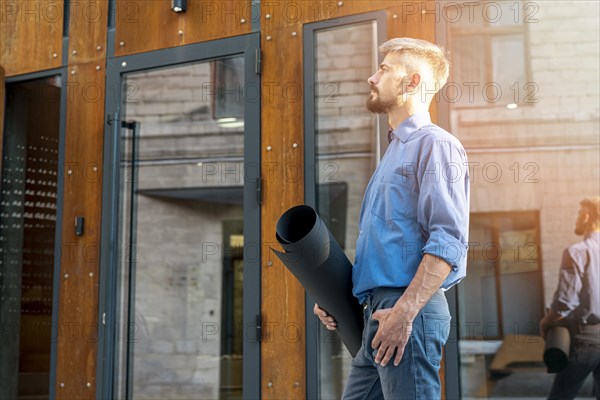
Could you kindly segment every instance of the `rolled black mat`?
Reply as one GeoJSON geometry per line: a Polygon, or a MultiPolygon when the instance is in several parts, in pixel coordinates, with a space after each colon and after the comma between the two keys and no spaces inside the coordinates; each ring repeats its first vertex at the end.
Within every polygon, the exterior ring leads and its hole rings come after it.
{"type": "Polygon", "coordinates": [[[313,300],[336,320],[337,326],[336,330],[342,341],[354,358],[361,346],[362,331],[364,325],[362,313],[362,308],[352,293],[352,265],[321,219],[312,207],[304,205],[299,205],[288,210],[280,218],[276,227],[276,238],[286,252],[282,252],[272,249],[286,267],[299,281],[313,300]]]}
{"type": "Polygon", "coordinates": [[[568,330],[566,327],[556,326],[549,330],[546,336],[544,353],[543,357],[547,368],[547,373],[556,373],[562,371],[568,364],[570,344],[570,335],[568,330]]]}

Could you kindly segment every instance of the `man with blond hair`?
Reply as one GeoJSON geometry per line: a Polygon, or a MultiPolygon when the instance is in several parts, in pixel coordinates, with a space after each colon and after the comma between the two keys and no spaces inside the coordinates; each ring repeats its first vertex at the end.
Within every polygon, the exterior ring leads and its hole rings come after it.
{"type": "Polygon", "coordinates": [[[575,225],[575,234],[583,237],[583,241],[574,244],[564,250],[559,275],[559,282],[549,311],[540,323],[541,336],[545,339],[549,328],[556,325],[565,326],[569,329],[571,338],[569,360],[566,368],[556,375],[548,399],[566,400],[575,398],[587,377],[593,373],[595,395],[600,398],[600,196],[582,199],[575,225]]]}
{"type": "MultiPolygon", "coordinates": [[[[370,112],[387,114],[390,127],[388,134],[389,146],[367,187],[361,209],[355,263],[353,269],[353,292],[363,306],[365,323],[362,346],[352,363],[352,367],[344,393],[343,399],[441,399],[439,369],[443,347],[449,334],[450,316],[444,291],[460,281],[466,275],[466,262],[469,210],[469,180],[466,154],[461,144],[454,136],[431,122],[428,109],[434,95],[446,82],[449,72],[449,64],[443,51],[437,46],[427,41],[409,38],[395,38],[378,47],[384,58],[377,72],[368,79],[371,90],[367,105],[370,112]]],[[[315,304],[314,311],[328,329],[336,329],[335,316],[330,316],[315,304]]]]}

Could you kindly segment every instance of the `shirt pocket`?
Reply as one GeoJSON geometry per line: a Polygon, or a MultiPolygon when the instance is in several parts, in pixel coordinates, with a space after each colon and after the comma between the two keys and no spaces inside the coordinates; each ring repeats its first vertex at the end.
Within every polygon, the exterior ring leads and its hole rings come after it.
{"type": "Polygon", "coordinates": [[[371,211],[374,215],[387,222],[401,220],[412,219],[416,219],[418,195],[415,190],[416,186],[413,178],[399,175],[393,176],[384,176],[377,186],[372,204],[371,211]]]}

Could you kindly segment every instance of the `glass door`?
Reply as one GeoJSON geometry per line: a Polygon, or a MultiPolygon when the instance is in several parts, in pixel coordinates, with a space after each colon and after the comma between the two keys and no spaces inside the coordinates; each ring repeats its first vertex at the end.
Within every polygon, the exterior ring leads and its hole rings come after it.
{"type": "Polygon", "coordinates": [[[117,245],[113,252],[114,273],[112,280],[115,316],[113,321],[112,397],[128,399],[241,399],[246,392],[252,397],[259,383],[259,346],[256,323],[259,307],[259,207],[257,193],[259,164],[257,104],[249,105],[248,86],[255,78],[253,51],[121,73],[122,101],[118,128],[115,164],[118,168],[118,194],[114,205],[117,216],[114,222],[117,245]]]}
{"type": "MultiPolygon", "coordinates": [[[[369,93],[368,79],[378,67],[380,60],[377,50],[378,44],[385,41],[386,23],[385,13],[375,12],[304,25],[304,48],[305,88],[314,88],[314,96],[305,96],[305,166],[306,170],[305,193],[306,203],[314,206],[332,234],[350,260],[354,260],[356,242],[358,235],[358,222],[362,198],[369,179],[387,147],[387,139],[383,142],[380,138],[386,138],[387,126],[385,116],[378,117],[370,113],[365,106],[369,93]]],[[[307,298],[307,366],[308,398],[340,399],[350,370],[351,356],[341,342],[337,333],[326,330],[317,320],[312,311],[314,302],[307,298]]]]}

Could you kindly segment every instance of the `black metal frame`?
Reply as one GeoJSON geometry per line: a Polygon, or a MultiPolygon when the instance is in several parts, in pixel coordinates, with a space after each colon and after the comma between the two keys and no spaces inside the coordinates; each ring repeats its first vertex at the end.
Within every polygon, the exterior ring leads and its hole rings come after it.
{"type": "MultiPolygon", "coordinates": [[[[103,190],[102,201],[102,229],[100,261],[101,268],[99,297],[99,331],[96,399],[113,398],[115,367],[115,332],[110,330],[116,324],[117,305],[116,298],[118,249],[119,168],[116,168],[120,151],[120,116],[122,111],[122,89],[123,74],[195,62],[200,62],[233,55],[243,55],[245,59],[245,86],[251,85],[257,89],[260,99],[260,77],[255,68],[256,58],[260,53],[260,34],[256,33],[127,56],[114,57],[114,10],[109,21],[107,73],[106,84],[107,91],[105,107],[106,118],[105,125],[103,190]],[[116,93],[109,93],[111,89],[116,93]]],[[[244,327],[254,326],[260,310],[260,257],[244,259],[244,270],[249,272],[244,276],[243,313],[244,327]]],[[[245,129],[244,140],[244,162],[246,166],[260,166],[260,101],[246,99],[244,114],[245,129]]],[[[243,398],[260,398],[260,342],[244,336],[243,398]]],[[[244,229],[245,243],[260,246],[260,205],[253,182],[245,176],[244,193],[244,229]]]]}
{"type": "MultiPolygon", "coordinates": [[[[319,30],[372,21],[377,21],[377,39],[380,44],[387,39],[387,11],[375,11],[313,23],[305,24],[303,34],[304,88],[313,88],[315,84],[314,39],[314,33],[319,30]]],[[[316,118],[314,96],[305,95],[304,100],[304,171],[305,177],[304,182],[305,192],[304,190],[305,203],[314,207],[316,206],[316,177],[315,126],[316,118]]],[[[306,296],[305,306],[306,322],[306,397],[311,399],[320,397],[319,342],[320,344],[318,318],[312,313],[314,302],[306,296]]],[[[385,140],[385,146],[387,146],[387,127],[384,116],[379,117],[379,137],[385,140]]],[[[307,89],[306,93],[310,93],[307,89]]]]}
{"type": "MultiPolygon", "coordinates": [[[[445,292],[448,303],[451,316],[453,322],[450,326],[450,336],[444,348],[445,382],[445,395],[448,400],[460,399],[461,393],[460,368],[460,364],[458,344],[459,335],[458,328],[458,304],[457,287],[455,286],[445,292]]],[[[439,102],[437,102],[437,124],[443,128],[450,132],[450,105],[446,99],[438,94],[439,102]]],[[[447,50],[446,22],[442,19],[438,19],[435,24],[435,39],[437,44],[447,50]]],[[[435,3],[443,3],[440,0],[435,3]]]]}
{"type": "MultiPolygon", "coordinates": [[[[126,357],[125,364],[127,380],[127,384],[125,388],[125,398],[128,399],[133,395],[132,389],[133,365],[133,355],[136,329],[135,328],[135,311],[136,275],[137,261],[136,257],[137,229],[137,199],[136,195],[138,183],[137,178],[137,158],[138,154],[137,150],[139,137],[140,123],[137,121],[128,122],[122,121],[116,131],[120,133],[122,128],[128,129],[131,134],[131,144],[130,153],[131,163],[127,178],[130,179],[129,186],[130,197],[128,198],[129,216],[129,225],[128,229],[129,233],[127,251],[128,268],[127,299],[115,297],[116,304],[125,301],[127,302],[127,323],[123,330],[126,336],[126,357]]],[[[118,251],[114,253],[117,255],[119,260],[124,260],[123,254],[126,251],[119,253],[118,251]]],[[[112,167],[120,171],[114,163],[112,167]]],[[[119,285],[116,280],[114,285],[119,285]]]]}
{"type": "MultiPolygon", "coordinates": [[[[60,76],[62,81],[60,104],[59,129],[59,142],[57,188],[56,211],[55,238],[55,243],[53,288],[51,334],[51,338],[58,338],[59,333],[58,320],[58,314],[60,294],[59,292],[61,271],[61,254],[62,246],[55,245],[62,243],[62,227],[64,180],[64,166],[65,158],[64,149],[66,133],[66,119],[67,91],[64,85],[67,81],[68,76],[66,67],[8,77],[4,80],[6,84],[19,83],[39,79],[60,76]]],[[[55,396],[56,367],[57,355],[57,339],[51,343],[50,369],[49,382],[49,396],[52,400],[55,396]]],[[[63,46],[68,45],[68,41],[65,40],[63,46]]]]}

